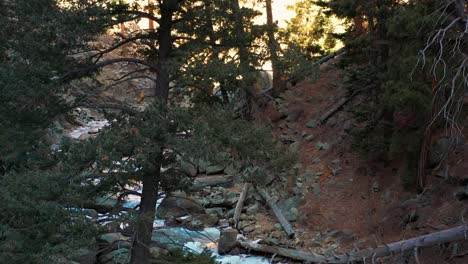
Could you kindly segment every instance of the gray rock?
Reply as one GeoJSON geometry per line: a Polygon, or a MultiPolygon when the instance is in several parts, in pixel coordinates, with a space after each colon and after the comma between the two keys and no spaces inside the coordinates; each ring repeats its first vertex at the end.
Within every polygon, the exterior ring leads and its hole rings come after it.
{"type": "Polygon", "coordinates": [[[331,146],[327,143],[319,142],[316,144],[316,148],[319,150],[328,150],[330,147],[331,146]]]}
{"type": "Polygon", "coordinates": [[[206,167],[206,174],[208,175],[219,174],[223,173],[223,172],[225,168],[224,166],[218,165],[211,165],[206,167]]]}
{"type": "Polygon", "coordinates": [[[80,264],[95,264],[97,260],[97,252],[90,250],[91,249],[82,248],[73,253],[72,260],[80,264]]]}
{"type": "Polygon", "coordinates": [[[182,160],[180,162],[180,167],[182,172],[191,177],[193,177],[197,175],[197,169],[195,165],[190,162],[182,160]]]}
{"type": "Polygon", "coordinates": [[[162,218],[177,217],[183,216],[189,214],[201,214],[205,213],[205,208],[197,201],[190,197],[181,195],[182,196],[169,196],[163,199],[163,200],[159,206],[157,212],[158,216],[162,218]]]}
{"type": "Polygon", "coordinates": [[[255,204],[247,208],[246,213],[249,215],[253,215],[258,213],[259,207],[257,203],[255,203],[255,204]]]}
{"type": "Polygon", "coordinates": [[[243,230],[244,232],[249,233],[253,232],[255,229],[253,226],[246,226],[248,227],[244,227],[243,230]]]}
{"type": "Polygon", "coordinates": [[[317,121],[314,119],[309,120],[306,124],[306,127],[311,128],[316,128],[317,126],[317,121]]]}
{"type": "Polygon", "coordinates": [[[161,258],[160,257],[165,255],[168,254],[168,251],[159,247],[155,246],[154,246],[150,248],[150,258],[157,259],[161,258]]]}
{"type": "Polygon", "coordinates": [[[452,146],[451,142],[449,138],[440,138],[431,148],[429,154],[429,162],[431,166],[434,166],[441,162],[444,157],[449,151],[452,146]]]}
{"type": "Polygon", "coordinates": [[[208,166],[209,165],[208,162],[207,162],[203,160],[199,160],[198,165],[198,169],[199,173],[204,174],[202,173],[206,173],[206,169],[208,166]]]}
{"type": "Polygon", "coordinates": [[[297,153],[298,151],[300,146],[300,142],[296,141],[298,142],[295,142],[289,145],[289,150],[294,153],[297,153]]]}
{"type": "Polygon", "coordinates": [[[121,248],[116,250],[115,250],[103,255],[99,258],[99,262],[103,264],[124,264],[129,263],[130,259],[129,249],[125,248],[121,248]]]}
{"type": "Polygon", "coordinates": [[[119,241],[125,241],[129,240],[129,238],[124,236],[120,233],[105,233],[107,234],[103,234],[97,237],[97,242],[99,243],[103,243],[110,244],[119,241]]]}
{"type": "Polygon", "coordinates": [[[317,136],[315,135],[307,135],[309,136],[305,137],[305,140],[308,142],[310,142],[314,140],[317,136]]]}

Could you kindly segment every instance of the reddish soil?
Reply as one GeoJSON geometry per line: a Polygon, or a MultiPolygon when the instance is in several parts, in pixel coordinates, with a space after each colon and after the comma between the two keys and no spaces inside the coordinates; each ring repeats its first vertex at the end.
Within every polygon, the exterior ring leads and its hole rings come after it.
{"type": "MultiPolygon", "coordinates": [[[[352,118],[351,114],[346,112],[346,106],[317,128],[308,128],[304,125],[311,119],[316,119],[346,94],[341,85],[343,73],[331,64],[322,68],[322,74],[316,82],[305,81],[287,91],[284,97],[289,112],[297,112],[296,120],[287,121],[281,118],[272,100],[257,117],[264,121],[268,119],[272,126],[274,135],[279,138],[281,134],[291,135],[301,141],[298,154],[303,173],[308,169],[314,172],[323,172],[318,181],[319,187],[318,194],[313,191],[312,182],[306,184],[309,190],[300,210],[302,216],[294,228],[302,231],[303,249],[314,252],[313,236],[318,232],[325,232],[332,230],[346,230],[353,235],[340,241],[340,247],[336,252],[345,252],[354,248],[371,247],[433,232],[463,224],[463,218],[468,219],[468,202],[458,200],[453,194],[461,188],[459,183],[428,175],[428,186],[422,194],[404,190],[400,181],[405,163],[399,160],[384,163],[374,158],[364,159],[351,148],[351,136],[344,131],[346,121],[352,118]],[[317,142],[325,142],[331,145],[329,150],[318,150],[316,146],[317,142]],[[317,136],[310,143],[300,137],[303,132],[317,136]],[[416,221],[408,223],[407,219],[412,214],[417,216],[416,221]],[[339,167],[340,171],[333,176],[332,170],[339,167]]],[[[437,249],[425,249],[419,256],[420,263],[468,263],[468,257],[448,258],[452,250],[445,245],[437,249]]],[[[452,152],[447,161],[450,169],[449,174],[468,178],[468,144],[465,143],[452,152]]],[[[384,263],[413,263],[411,262],[399,262],[395,259],[390,259],[384,263]]],[[[465,125],[463,132],[468,139],[468,129],[465,125]]],[[[466,242],[461,251],[468,249],[466,242]]]]}

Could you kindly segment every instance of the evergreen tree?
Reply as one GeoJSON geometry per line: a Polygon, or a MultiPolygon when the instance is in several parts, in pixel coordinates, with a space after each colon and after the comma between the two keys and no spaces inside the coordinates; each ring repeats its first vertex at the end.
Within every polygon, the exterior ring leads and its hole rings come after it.
{"type": "MultiPolygon", "coordinates": [[[[466,87],[466,80],[457,77],[456,72],[464,72],[466,68],[466,54],[458,48],[466,45],[463,40],[454,42],[457,36],[463,35],[463,27],[450,27],[443,35],[452,37],[438,38],[433,29],[439,28],[443,29],[460,20],[451,10],[456,10],[453,3],[448,4],[444,1],[411,1],[407,2],[393,1],[332,1],[317,3],[329,9],[326,14],[333,14],[353,22],[353,29],[347,32],[344,39],[347,51],[342,61],[347,73],[346,84],[351,94],[358,94],[370,103],[353,107],[358,120],[366,123],[363,129],[355,131],[357,148],[374,154],[379,153],[387,158],[396,157],[400,154],[406,154],[407,170],[402,182],[407,186],[415,186],[419,166],[419,174],[424,174],[425,162],[421,162],[419,153],[424,153],[421,157],[424,161],[427,153],[427,133],[421,146],[424,131],[438,118],[430,113],[439,112],[432,102],[437,101],[434,91],[438,94],[445,94],[451,82],[458,87],[466,87]],[[452,56],[447,49],[440,52],[431,40],[435,36],[442,44],[453,48],[459,56],[452,56]],[[432,68],[426,66],[433,64],[432,68]]],[[[457,115],[456,109],[460,109],[458,102],[457,106],[448,111],[448,120],[457,115]]],[[[458,101],[461,96],[463,88],[454,93],[453,100],[458,101]]],[[[422,188],[424,184],[420,179],[417,184],[422,188]]]]}

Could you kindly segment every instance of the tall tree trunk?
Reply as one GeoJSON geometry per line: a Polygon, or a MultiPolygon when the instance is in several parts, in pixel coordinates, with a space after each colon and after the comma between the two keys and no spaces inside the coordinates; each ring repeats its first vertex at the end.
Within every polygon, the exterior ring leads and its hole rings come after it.
{"type": "MultiPolygon", "coordinates": [[[[213,20],[211,11],[212,5],[212,0],[207,0],[206,3],[205,7],[206,9],[207,23],[206,25],[209,31],[209,32],[208,36],[210,41],[213,45],[212,50],[211,60],[214,61],[219,61],[219,52],[215,46],[216,38],[214,31],[213,20]]],[[[220,84],[220,89],[224,104],[228,104],[229,103],[229,99],[228,94],[225,88],[224,87],[224,81],[222,80],[218,80],[220,84]]]]}
{"type": "Polygon", "coordinates": [[[272,0],[266,0],[267,25],[268,44],[270,53],[270,58],[272,66],[272,80],[273,78],[272,87],[272,92],[274,97],[278,97],[283,90],[285,85],[282,84],[278,67],[278,54],[279,46],[276,40],[274,35],[275,29],[275,24],[273,23],[272,6],[272,0]]]}
{"type": "MultiPolygon", "coordinates": [[[[143,178],[143,187],[138,220],[136,225],[131,255],[131,264],[149,264],[149,250],[153,229],[153,224],[156,211],[157,198],[161,171],[161,161],[163,157],[161,148],[155,162],[156,171],[154,175],[145,175],[143,178]]],[[[154,88],[156,97],[163,103],[167,105],[169,90],[169,78],[168,61],[172,45],[171,38],[171,34],[173,14],[177,7],[173,0],[165,0],[160,7],[161,13],[160,26],[158,30],[159,55],[157,59],[157,66],[158,70],[156,83],[154,88]]]]}
{"type": "Polygon", "coordinates": [[[153,224],[156,212],[156,206],[158,197],[158,193],[160,177],[160,156],[156,162],[157,169],[154,175],[150,174],[144,175],[142,181],[143,187],[138,220],[136,221],[131,254],[131,264],[148,264],[150,256],[149,254],[149,250],[152,238],[153,224]]]}
{"type": "Polygon", "coordinates": [[[157,64],[158,71],[157,76],[155,91],[156,96],[162,101],[166,103],[168,99],[169,89],[169,82],[170,84],[168,68],[169,67],[168,62],[171,50],[172,43],[171,36],[173,14],[177,6],[172,6],[169,2],[174,2],[170,0],[166,0],[161,7],[161,16],[159,24],[160,24],[158,31],[159,54],[157,64]]]}
{"type": "MultiPolygon", "coordinates": [[[[154,31],[155,27],[154,26],[154,21],[152,19],[148,18],[148,24],[149,22],[148,26],[150,31],[154,31]]],[[[148,13],[152,15],[154,14],[152,5],[153,5],[151,0],[148,0],[148,13]]]]}
{"type": "Polygon", "coordinates": [[[240,91],[241,95],[243,98],[245,106],[242,114],[245,119],[251,119],[252,111],[252,107],[254,104],[254,97],[252,89],[253,89],[254,80],[251,75],[254,71],[253,67],[250,67],[249,58],[249,52],[247,48],[247,42],[246,35],[243,24],[243,20],[242,15],[240,9],[239,0],[231,0],[231,7],[234,15],[234,19],[235,33],[237,36],[239,42],[238,47],[241,73],[243,77],[243,86],[240,91]]]}

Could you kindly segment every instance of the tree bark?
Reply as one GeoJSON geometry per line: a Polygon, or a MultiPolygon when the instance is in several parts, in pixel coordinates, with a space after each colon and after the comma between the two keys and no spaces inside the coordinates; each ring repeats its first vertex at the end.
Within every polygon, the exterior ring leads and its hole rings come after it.
{"type": "Polygon", "coordinates": [[[275,24],[273,23],[272,6],[272,0],[266,0],[267,25],[267,29],[268,43],[270,54],[270,58],[272,66],[272,80],[273,78],[272,87],[272,93],[273,97],[278,97],[280,93],[284,91],[285,85],[281,82],[280,73],[278,67],[278,54],[279,46],[276,40],[274,35],[275,29],[275,24]]]}
{"type": "MultiPolygon", "coordinates": [[[[157,170],[154,175],[144,175],[142,183],[143,187],[139,215],[136,225],[131,254],[131,264],[149,264],[149,250],[153,229],[153,223],[155,215],[161,170],[162,148],[159,154],[156,158],[155,162],[155,166],[157,170]]],[[[157,71],[157,78],[155,86],[155,94],[162,103],[167,104],[169,92],[169,77],[168,62],[172,46],[171,33],[173,18],[173,14],[178,6],[178,2],[171,0],[161,1],[160,8],[161,17],[160,18],[160,26],[158,29],[158,36],[159,52],[158,57],[153,59],[157,61],[156,65],[157,71]]]]}
{"type": "Polygon", "coordinates": [[[160,157],[157,157],[156,164],[156,168],[158,168],[154,175],[150,174],[143,175],[142,183],[143,187],[138,218],[135,224],[135,231],[132,242],[131,259],[131,264],[148,264],[150,255],[149,251],[153,229],[153,224],[155,216],[160,177],[160,157]]]}

